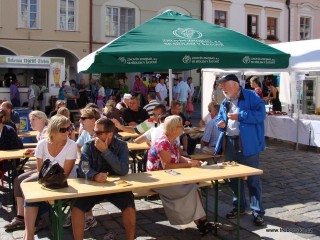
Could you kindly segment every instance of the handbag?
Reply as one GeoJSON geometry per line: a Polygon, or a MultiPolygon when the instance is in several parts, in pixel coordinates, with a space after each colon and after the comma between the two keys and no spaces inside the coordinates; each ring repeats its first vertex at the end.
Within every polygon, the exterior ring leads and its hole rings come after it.
{"type": "Polygon", "coordinates": [[[58,164],[60,163],[53,163],[48,159],[46,159],[43,163],[43,164],[39,173],[38,179],[38,183],[39,183],[43,186],[50,189],[56,189],[68,187],[67,179],[65,178],[64,169],[58,164]]]}
{"type": "Polygon", "coordinates": [[[186,108],[186,112],[191,113],[194,111],[194,107],[191,101],[190,100],[187,104],[186,108]]]}

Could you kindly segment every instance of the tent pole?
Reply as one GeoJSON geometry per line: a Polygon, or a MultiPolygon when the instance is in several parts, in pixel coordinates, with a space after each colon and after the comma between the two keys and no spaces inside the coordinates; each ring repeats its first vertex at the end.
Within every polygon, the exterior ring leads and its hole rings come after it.
{"type": "Polygon", "coordinates": [[[172,103],[173,98],[172,93],[173,95],[172,90],[173,86],[172,81],[172,69],[169,69],[169,103],[168,103],[170,107],[171,101],[172,103]]]}

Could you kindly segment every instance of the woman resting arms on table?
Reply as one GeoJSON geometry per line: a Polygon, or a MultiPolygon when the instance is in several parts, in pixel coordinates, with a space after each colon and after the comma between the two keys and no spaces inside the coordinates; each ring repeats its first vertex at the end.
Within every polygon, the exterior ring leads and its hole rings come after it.
{"type": "MultiPolygon", "coordinates": [[[[21,187],[21,183],[24,182],[36,181],[38,177],[36,168],[34,169],[21,174],[14,179],[14,195],[16,200],[17,210],[17,217],[13,218],[11,222],[4,226],[5,229],[12,231],[18,229],[25,228],[23,203],[24,203],[23,193],[21,187]]],[[[31,126],[34,131],[38,131],[37,138],[36,136],[37,142],[45,138],[45,133],[47,129],[47,125],[48,121],[46,114],[44,112],[35,110],[29,113],[29,117],[31,126]]],[[[31,153],[33,152],[32,149],[30,149],[31,153]]]]}
{"type": "MultiPolygon", "coordinates": [[[[152,189],[157,192],[158,192],[162,201],[164,209],[169,220],[172,225],[180,225],[187,224],[194,221],[199,231],[202,236],[213,230],[214,228],[213,224],[207,221],[203,207],[199,196],[197,184],[186,184],[182,185],[152,189]]],[[[179,155],[179,148],[175,139],[182,134],[184,129],[182,120],[179,116],[173,115],[166,118],[163,125],[164,133],[159,139],[154,142],[149,151],[147,165],[147,171],[154,171],[167,169],[184,168],[197,167],[201,165],[201,162],[197,160],[192,160],[179,155]]]]}
{"type": "MultiPolygon", "coordinates": [[[[65,177],[67,178],[72,170],[77,156],[77,144],[72,140],[68,138],[69,133],[69,129],[71,124],[70,120],[64,116],[60,115],[56,115],[50,119],[47,130],[46,134],[47,138],[44,139],[39,142],[35,151],[35,156],[37,159],[37,168],[38,172],[39,172],[45,159],[49,159],[53,162],[58,162],[60,166],[64,168],[65,177]]],[[[24,213],[25,217],[25,224],[26,226],[24,236],[24,240],[34,240],[35,227],[36,219],[39,211],[40,212],[46,208],[48,208],[44,210],[49,210],[50,205],[44,202],[30,203],[25,203],[24,213]]]]}

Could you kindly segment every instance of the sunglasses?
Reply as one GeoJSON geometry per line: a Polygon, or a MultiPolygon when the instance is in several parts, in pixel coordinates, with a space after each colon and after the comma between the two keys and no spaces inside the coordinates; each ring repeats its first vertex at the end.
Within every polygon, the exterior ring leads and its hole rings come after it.
{"type": "Polygon", "coordinates": [[[93,119],[93,117],[80,117],[80,118],[81,121],[85,121],[87,119],[93,119]]]}
{"type": "Polygon", "coordinates": [[[70,125],[69,127],[63,128],[59,128],[59,132],[62,133],[64,133],[70,130],[70,125]]]}
{"type": "Polygon", "coordinates": [[[108,131],[95,131],[94,129],[94,134],[98,136],[102,135],[104,133],[108,133],[108,131]]]}

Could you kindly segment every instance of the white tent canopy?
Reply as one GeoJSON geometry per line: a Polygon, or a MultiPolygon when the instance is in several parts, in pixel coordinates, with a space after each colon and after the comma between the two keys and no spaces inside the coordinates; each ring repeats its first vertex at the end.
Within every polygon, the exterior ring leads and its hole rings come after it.
{"type": "Polygon", "coordinates": [[[314,40],[309,40],[289,42],[282,43],[272,44],[270,46],[287,53],[291,54],[288,70],[291,71],[301,72],[302,71],[320,71],[320,39],[312,39],[314,40]]]}

